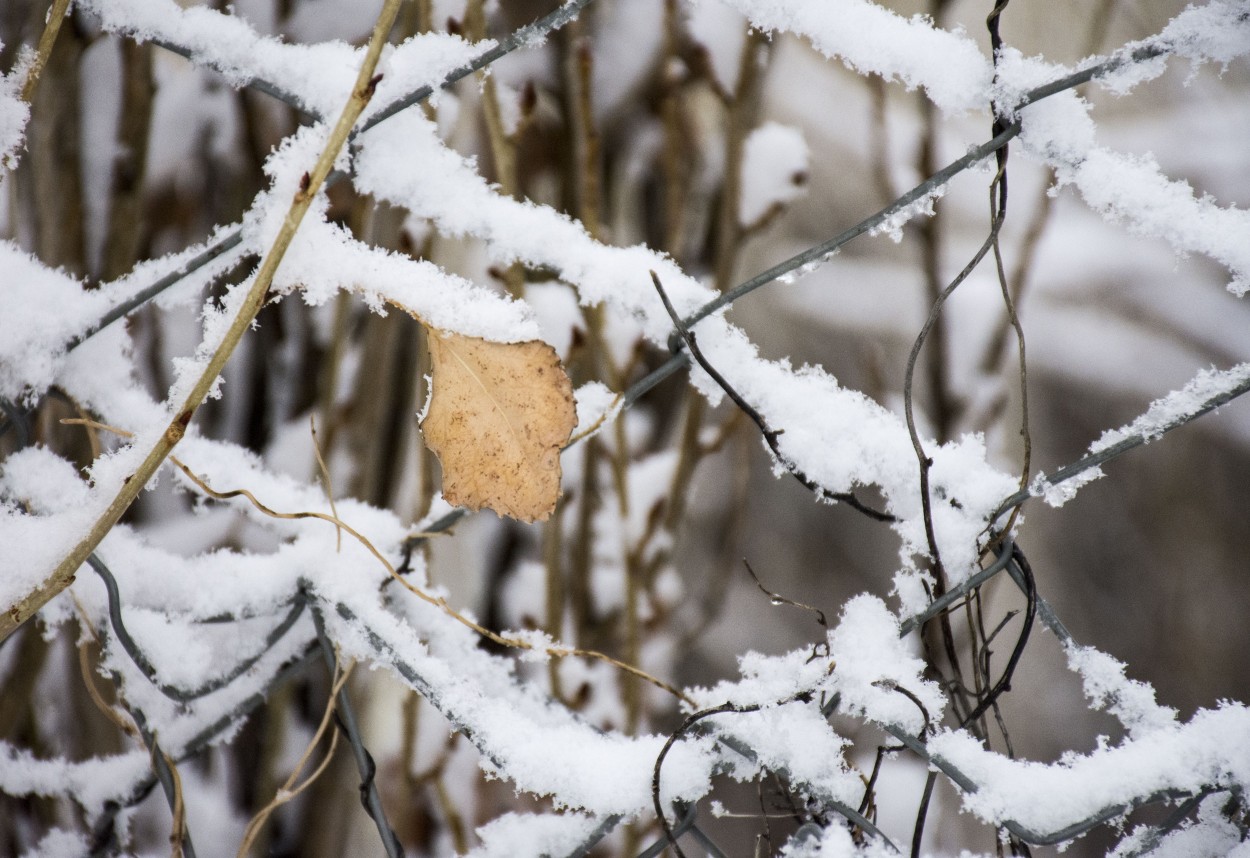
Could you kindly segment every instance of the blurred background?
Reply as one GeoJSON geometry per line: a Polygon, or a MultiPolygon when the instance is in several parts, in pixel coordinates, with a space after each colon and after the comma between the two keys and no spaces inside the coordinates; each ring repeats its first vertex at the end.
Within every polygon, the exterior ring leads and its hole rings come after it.
{"type": "MultiPolygon", "coordinates": [[[[564,209],[609,244],[647,243],[722,290],[857,223],[991,134],[989,114],[941,116],[920,93],[851,72],[793,36],[750,32],[741,15],[710,0],[596,0],[574,25],[459,85],[430,109],[447,139],[505,192],[564,209]]],[[[771,602],[742,566],[744,557],[769,589],[837,617],[841,603],[864,590],[888,599],[901,562],[894,533],[843,505],[820,504],[796,480],[777,478],[756,428],[728,405],[710,409],[678,376],[657,387],[604,433],[565,454],[566,496],[552,524],[526,526],[479,514],[430,547],[431,576],[493,627],[545,626],[686,686],[735,675],[738,654],[807,648],[824,634],[809,612],[771,602]],[[647,501],[642,526],[624,526],[623,498],[647,501]]],[[[262,186],[265,155],[303,120],[294,109],[158,47],[102,34],[88,15],[70,15],[37,90],[20,164],[0,185],[0,234],[93,287],[238,220],[262,186]]],[[[1244,658],[1250,602],[1250,406],[1237,402],[1120,459],[1062,509],[1027,503],[1018,536],[1044,595],[1080,641],[1111,653],[1183,716],[1250,693],[1244,658]]],[[[1225,368],[1250,356],[1250,308],[1227,290],[1227,271],[1107,222],[1014,144],[1002,252],[1027,341],[1031,473],[1052,471],[1206,367],[1225,368]]],[[[310,414],[338,490],[420,521],[434,500],[440,475],[416,428],[428,367],[419,324],[400,313],[381,318],[347,297],[314,309],[291,297],[267,307],[226,372],[227,395],[202,409],[201,430],[260,452],[272,467],[314,480],[310,414]]],[[[769,358],[818,365],[900,414],[906,356],[934,298],[986,237],[991,172],[957,176],[931,217],[914,220],[897,235],[862,236],[817,270],[746,296],[729,313],[769,358]]],[[[1167,73],[1121,97],[1085,86],[1103,146],[1156,158],[1164,173],[1225,205],[1250,206],[1250,69],[1170,62],[1167,73]]],[[[392,818],[413,854],[448,854],[474,847],[473,829],[503,811],[537,804],[482,776],[470,746],[449,737],[437,714],[383,675],[356,675],[392,818]]],[[[577,384],[596,379],[619,391],[667,357],[640,342],[632,320],[574,306],[576,294],[548,272],[492,266],[481,243],[436,234],[426,223],[352,193],[345,183],[333,189],[334,216],[366,241],[420,257],[530,301],[577,384]]],[[[988,261],[955,292],[920,358],[915,391],[923,433],[937,440],[984,432],[994,464],[1010,474],[1021,470],[1019,366],[993,268],[988,261]]],[[[214,816],[200,853],[228,854],[320,714],[326,679],[312,675],[279,691],[233,741],[182,767],[192,812],[214,816]]],[[[123,741],[85,696],[71,634],[46,640],[30,628],[0,651],[0,739],[47,754],[84,758],[123,741]]],[[[1089,710],[1053,636],[1036,632],[1002,707],[1015,754],[1047,762],[1119,737],[1115,720],[1089,710]]],[[[1067,65],[1159,31],[1185,4],[1015,0],[1001,14],[1006,44],[1067,65]]],[[[312,791],[276,816],[253,854],[300,855],[375,854],[377,837],[357,803],[355,773],[343,753],[312,791]]],[[[669,732],[679,720],[670,702],[595,666],[567,664],[553,691],[606,727],[669,732]]],[[[380,3],[337,0],[241,0],[228,10],[285,41],[365,40],[380,3]]],[[[187,532],[188,497],[158,489],[129,514],[154,542],[192,553],[221,545],[265,551],[268,537],[223,510],[187,532]]],[[[417,0],[405,4],[393,40],[431,29],[498,38],[555,7],[551,0],[417,0]]],[[[168,391],[171,360],[199,343],[197,312],[147,307],[129,321],[137,365],[157,399],[168,391]]],[[[784,787],[724,784],[714,796],[739,817],[708,824],[732,855],[751,855],[784,787]]],[[[876,788],[880,824],[910,834],[926,773],[920,763],[895,760],[876,788]]],[[[75,812],[49,801],[0,797],[0,854],[22,854],[48,825],[75,812]]],[[[925,849],[994,851],[995,833],[956,813],[958,797],[939,788],[925,849]]],[[[989,55],[988,2],[882,3],[966,31],[989,55]]],[[[46,3],[9,0],[0,5],[0,69],[42,31],[46,3]]],[[[33,416],[39,442],[88,463],[82,434],[56,424],[73,406],[49,394],[33,416]]],[[[133,821],[136,849],[161,851],[169,812],[150,800],[133,821]]],[[[852,722],[838,724],[855,744],[848,757],[868,771],[881,736],[852,722]]],[[[994,623],[1023,603],[1005,580],[982,593],[994,623]]],[[[631,854],[655,831],[644,824],[613,834],[601,854],[631,854]]],[[[1102,854],[1114,838],[1095,832],[1068,854],[1102,854]]],[[[1001,665],[1019,628],[1018,618],[994,645],[1001,665]]],[[[772,850],[794,822],[771,820],[772,850]]]]}

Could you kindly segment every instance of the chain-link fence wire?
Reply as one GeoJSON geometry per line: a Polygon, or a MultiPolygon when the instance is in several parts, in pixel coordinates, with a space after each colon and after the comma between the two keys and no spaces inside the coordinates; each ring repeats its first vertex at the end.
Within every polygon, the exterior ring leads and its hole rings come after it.
{"type": "MultiPolygon", "coordinates": [[[[207,682],[189,689],[161,682],[151,660],[127,629],[123,617],[124,594],[98,553],[87,561],[106,587],[110,633],[138,670],[159,692],[177,703],[186,703],[223,689],[253,669],[272,647],[294,631],[306,611],[313,615],[313,635],[303,631],[302,653],[274,671],[263,691],[251,695],[184,744],[182,760],[198,754],[264,704],[276,687],[304,673],[319,654],[333,672],[336,654],[323,617],[328,608],[347,621],[354,618],[349,605],[325,603],[305,589],[292,593],[275,614],[261,650],[207,682]]],[[[669,360],[625,391],[621,400],[627,408],[662,380],[690,365],[692,356],[713,374],[716,369],[702,359],[689,329],[702,319],[787,274],[824,261],[854,238],[869,233],[973,166],[1004,149],[1022,130],[1017,119],[871,216],[827,241],[816,245],[745,281],[681,320],[675,313],[669,360]]],[[[1022,549],[1004,533],[988,566],[934,600],[925,611],[902,622],[899,633],[905,637],[977,592],[1004,571],[1026,597],[1029,613],[1020,642],[1001,679],[978,703],[968,721],[982,714],[1007,687],[1034,615],[1067,647],[1076,646],[1071,635],[1036,587],[1022,549]]],[[[999,825],[1026,845],[1061,844],[1147,804],[1173,803],[1177,806],[1163,822],[1149,829],[1133,855],[1147,855],[1166,835],[1184,825],[1205,798],[1226,791],[1240,802],[1238,787],[1209,783],[1195,790],[1158,792],[1092,811],[1086,820],[1051,831],[1038,831],[1008,818],[999,825]]],[[[116,817],[123,810],[139,804],[158,783],[174,811],[176,774],[138,707],[129,708],[152,758],[153,775],[107,803],[92,832],[92,855],[103,855],[117,848],[116,817]]],[[[345,686],[335,699],[336,724],[350,745],[360,779],[361,804],[374,822],[387,856],[404,854],[382,808],[373,758],[365,745],[345,686]]],[[[1229,402],[1250,390],[1250,381],[1243,380],[1148,432],[1136,433],[1054,472],[1045,482],[1050,487],[1078,477],[1229,402]]],[[[109,324],[126,317],[186,277],[240,245],[243,236],[238,228],[226,231],[205,250],[105,314],[94,326],[68,346],[72,349],[109,324]]],[[[663,752],[656,761],[655,798],[664,833],[639,852],[639,858],[652,858],[685,838],[712,856],[725,855],[699,826],[697,805],[690,803],[671,807],[672,824],[658,805],[663,752]]],[[[440,83],[444,88],[570,22],[591,0],[574,0],[518,31],[440,83]]],[[[1166,55],[1170,46],[1160,43],[1141,46],[1029,91],[1008,113],[1013,115],[1026,106],[1134,63],[1166,55]]],[[[753,750],[703,717],[749,710],[726,706],[691,714],[669,740],[665,752],[688,732],[715,737],[720,746],[755,766],[761,763],[753,750]]],[[[773,771],[854,830],[899,849],[863,814],[780,769],[773,771]]],[[[978,781],[926,748],[925,733],[913,735],[896,725],[880,724],[893,738],[968,794],[978,791],[978,781]]],[[[385,641],[365,631],[376,655],[456,726],[457,713],[444,706],[422,675],[385,641]]],[[[0,437],[12,433],[19,449],[30,441],[29,410],[0,400],[4,416],[0,437]]],[[[424,86],[374,115],[358,130],[365,130],[428,98],[434,90],[424,86]]],[[[254,77],[244,85],[286,102],[315,120],[317,116],[299,98],[264,80],[254,77]]],[[[586,855],[623,820],[610,816],[570,855],[586,855]]],[[[994,521],[1028,501],[1037,492],[1025,488],[1002,501],[994,521]]],[[[458,509],[422,529],[426,535],[446,531],[467,513],[458,509]]],[[[808,822],[793,837],[799,842],[820,837],[820,827],[808,822]]],[[[197,61],[190,49],[161,40],[159,46],[197,61]]],[[[182,853],[194,857],[190,831],[181,832],[182,853]]],[[[744,410],[751,410],[723,377],[717,379],[744,410]]],[[[838,699],[819,702],[826,718],[838,711],[838,699]]],[[[241,618],[225,614],[202,622],[231,623],[241,618]]],[[[410,553],[425,535],[404,544],[410,553]]],[[[805,475],[795,474],[810,488],[820,491],[805,475]]],[[[762,434],[776,432],[757,418],[762,434]]]]}
{"type": "MultiPolygon", "coordinates": [[[[1170,791],[1148,794],[1133,802],[1100,808],[1083,821],[1051,831],[1038,831],[1008,818],[1000,825],[1028,845],[1051,845],[1069,841],[1135,809],[1151,804],[1180,803],[1173,815],[1149,835],[1153,842],[1180,826],[1203,798],[1221,792],[1239,793],[1234,787],[1207,785],[1194,792],[1170,791]]],[[[264,693],[254,695],[191,742],[183,758],[193,756],[263,703],[276,686],[302,671],[318,650],[332,672],[335,662],[334,645],[327,634],[317,598],[302,589],[291,596],[289,611],[265,637],[270,647],[295,626],[291,615],[298,617],[311,602],[316,634],[303,655],[276,673],[264,693]]],[[[1036,594],[1024,555],[1014,543],[1005,539],[996,558],[986,569],[943,597],[946,601],[901,624],[902,637],[1004,571],[1035,605],[1039,619],[1067,646],[1077,645],[1045,600],[1036,594]]],[[[360,774],[361,803],[374,821],[388,857],[404,854],[385,816],[375,779],[376,767],[359,731],[346,689],[341,689],[336,702],[339,726],[350,745],[360,774]]],[[[140,672],[168,697],[183,703],[221,689],[241,673],[238,665],[200,689],[185,691],[157,683],[151,663],[134,641],[122,618],[121,596],[115,578],[105,564],[94,554],[89,564],[105,584],[108,595],[110,629],[140,672]]],[[[153,736],[146,731],[141,711],[130,709],[153,756],[155,774],[125,797],[109,803],[95,830],[96,854],[104,854],[113,844],[112,820],[118,811],[141,802],[158,782],[162,785],[172,809],[174,802],[171,771],[153,736]]],[[[711,715],[757,711],[760,707],[741,708],[728,705],[693,713],[669,739],[656,763],[652,794],[659,802],[659,778],[666,752],[696,726],[700,735],[714,736],[719,744],[751,765],[759,765],[758,756],[739,739],[700,724],[711,715]]],[[[896,845],[865,816],[822,791],[819,785],[797,783],[785,769],[772,770],[819,802],[825,810],[846,820],[847,824],[897,850],[896,845]]],[[[365,633],[380,662],[391,664],[397,673],[455,724],[456,712],[442,704],[431,685],[380,636],[365,633]]],[[[696,823],[696,805],[675,807],[675,824],[665,823],[666,833],[641,852],[640,856],[656,855],[686,833],[710,855],[723,855],[696,823]]],[[[882,724],[884,730],[966,792],[975,793],[980,785],[956,766],[926,750],[924,734],[916,737],[897,725],[882,724]]],[[[606,819],[595,835],[570,855],[585,855],[622,820],[606,819]]],[[[819,704],[826,718],[839,712],[837,697],[819,704]]],[[[347,621],[356,619],[349,606],[339,603],[334,610],[347,621]]],[[[192,855],[189,832],[186,836],[187,854],[192,855]]],[[[1004,678],[1009,680],[1013,665],[1008,666],[1004,678]]]]}

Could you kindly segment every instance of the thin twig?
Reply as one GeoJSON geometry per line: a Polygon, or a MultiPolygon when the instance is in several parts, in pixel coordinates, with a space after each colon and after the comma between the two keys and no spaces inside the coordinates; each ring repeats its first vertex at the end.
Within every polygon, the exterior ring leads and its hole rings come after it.
{"type": "Polygon", "coordinates": [[[172,858],[194,858],[194,853],[190,843],[186,820],[184,794],[179,770],[168,753],[153,746],[153,751],[160,754],[169,770],[173,786],[173,804],[172,811],[173,819],[169,838],[171,845],[171,852],[172,858]]]}
{"type": "Polygon", "coordinates": [[[338,693],[350,677],[354,663],[349,663],[345,669],[341,669],[336,655],[332,687],[318,727],[287,779],[269,803],[254,815],[247,828],[237,853],[237,858],[244,858],[269,817],[280,807],[296,797],[314,783],[324,772],[333,758],[338,742],[338,731],[332,732],[330,746],[321,762],[309,776],[297,785],[296,781],[331,724],[338,693]]]}
{"type": "Polygon", "coordinates": [[[717,714],[730,712],[739,714],[757,711],[763,707],[757,704],[741,706],[727,702],[718,706],[698,711],[688,716],[677,729],[669,736],[657,757],[653,767],[652,784],[652,795],[653,807],[666,839],[679,858],[686,858],[677,841],[677,837],[664,812],[660,796],[661,772],[664,760],[675,743],[689,730],[702,720],[717,714]]]}
{"type": "MultiPolygon", "coordinates": [[[[954,177],[993,154],[1021,133],[1023,124],[1018,118],[988,142],[975,147],[898,198],[880,211],[833,238],[793,256],[710,301],[683,321],[688,327],[755,290],[776,280],[792,271],[827,258],[852,240],[879,227],[895,215],[939,189],[954,177]]],[[[1166,46],[1155,44],[1136,49],[1126,56],[1106,60],[1032,90],[1024,95],[1010,112],[1016,113],[1031,104],[1117,70],[1128,64],[1153,59],[1170,51],[1166,46]]]]}
{"type": "Polygon", "coordinates": [[[51,54],[62,25],[69,11],[70,0],[53,0],[46,17],[44,29],[41,34],[34,59],[27,71],[20,93],[21,100],[30,104],[42,71],[51,54]]]}
{"type": "Polygon", "coordinates": [[[774,430],[754,407],[744,399],[707,359],[698,347],[694,334],[676,312],[656,272],[650,271],[653,283],[674,325],[676,332],[693,358],[700,366],[722,389],[738,408],[756,424],[777,461],[801,484],[820,498],[847,503],[851,507],[877,521],[892,522],[897,519],[892,515],[875,510],[865,505],[852,494],[832,492],[820,485],[799,468],[790,458],[781,452],[778,441],[783,430],[774,430]]]}
{"type": "Polygon", "coordinates": [[[824,612],[813,606],[784,597],[766,588],[748,561],[744,557],[742,563],[761,592],[768,596],[773,605],[790,605],[814,613],[818,624],[827,630],[828,626],[824,612]]]}
{"type": "MultiPolygon", "coordinates": [[[[327,712],[332,714],[349,740],[361,779],[361,802],[375,823],[388,858],[402,858],[404,851],[387,819],[376,783],[376,767],[372,756],[364,746],[347,691],[342,682],[336,682],[334,696],[336,702],[332,708],[327,707],[327,712]]],[[[338,656],[326,633],[324,621],[319,605],[313,603],[311,608],[318,641],[325,660],[333,675],[338,666],[338,656]]]]}
{"type": "MultiPolygon", "coordinates": [[[[339,518],[335,503],[332,478],[320,448],[317,435],[315,416],[310,413],[310,432],[315,458],[324,482],[325,493],[332,515],[335,519],[339,518]]],[[[341,551],[341,545],[342,529],[336,525],[336,551],[341,551]]]]}
{"type": "MultiPolygon", "coordinates": [[[[448,75],[435,86],[423,86],[367,117],[351,136],[364,132],[404,110],[429,98],[436,89],[446,89],[465,77],[523,46],[538,43],[550,32],[563,26],[575,17],[592,0],[573,0],[552,13],[513,33],[509,38],[448,75]]],[[[242,230],[236,227],[229,230],[194,258],[111,310],[98,322],[67,345],[71,349],[116,320],[127,315],[182,279],[242,243],[242,230]]],[[[277,85],[253,77],[248,84],[315,116],[297,97],[289,95],[277,85]]],[[[162,42],[164,48],[186,55],[192,53],[187,49],[162,42]]],[[[343,177],[341,173],[331,173],[327,180],[328,185],[343,177]]]]}
{"type": "Polygon", "coordinates": [[[377,82],[374,72],[401,0],[387,0],[377,21],[351,96],[329,137],[317,163],[300,184],[281,228],[262,264],[235,318],[174,417],[134,473],[128,476],[104,512],[81,540],[37,588],[0,614],[0,641],[7,637],[73,580],[74,574],[128,509],[184,435],[196,411],[212,388],[244,334],[260,311],[273,278],[299,226],[330,171],[353,126],[373,95],[377,82]]]}
{"type": "MultiPolygon", "coordinates": [[[[1027,600],[1026,611],[1021,632],[1004,672],[996,684],[988,692],[973,711],[964,720],[965,724],[974,721],[991,708],[1001,695],[1010,690],[1011,681],[1030,636],[1037,610],[1037,599],[1036,586],[1030,569],[1026,563],[1018,565],[1026,583],[1025,595],[1027,600]]],[[[1012,545],[1013,560],[1019,552],[1019,547],[1012,545]]]]}
{"type": "MultiPolygon", "coordinates": [[[[174,462],[194,484],[207,494],[219,500],[227,500],[238,497],[246,498],[256,509],[271,517],[283,519],[318,519],[333,524],[358,541],[387,571],[390,577],[423,601],[437,608],[448,616],[495,643],[508,648],[527,650],[538,649],[551,657],[585,657],[603,661],[623,671],[646,681],[684,701],[691,702],[687,695],[674,686],[632,665],[595,650],[559,646],[537,647],[529,641],[505,636],[488,629],[458,612],[442,597],[433,596],[406,580],[394,566],[370,540],[350,525],[335,516],[311,511],[288,513],[273,510],[261,502],[247,488],[219,492],[193,473],[182,463],[174,462]]],[[[437,527],[437,523],[426,530],[437,527]]]]}
{"type": "Polygon", "coordinates": [[[927,775],[924,789],[918,811],[912,839],[911,852],[911,858],[919,858],[925,824],[936,779],[936,771],[930,771],[927,775]]]}

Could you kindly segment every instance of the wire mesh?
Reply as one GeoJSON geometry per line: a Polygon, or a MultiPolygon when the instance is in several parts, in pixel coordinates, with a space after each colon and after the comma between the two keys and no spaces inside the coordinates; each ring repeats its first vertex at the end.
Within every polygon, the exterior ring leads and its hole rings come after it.
{"type": "MultiPolygon", "coordinates": [[[[87,560],[107,590],[110,633],[139,671],[164,697],[184,705],[227,688],[254,668],[270,650],[289,635],[301,635],[303,653],[275,671],[263,692],[252,694],[186,744],[182,759],[195,755],[258,708],[278,685],[305,671],[318,654],[333,672],[336,657],[323,612],[330,609],[346,621],[357,619],[348,605],[325,603],[303,590],[291,593],[263,639],[265,647],[208,682],[188,689],[160,681],[158,669],[128,630],[124,618],[125,600],[114,575],[96,553],[87,560]],[[298,626],[307,609],[311,613],[313,630],[298,626]]],[[[621,397],[626,408],[668,376],[690,366],[692,356],[709,370],[715,370],[699,356],[690,330],[703,319],[786,274],[823,261],[852,240],[871,231],[1008,145],[1022,130],[1018,120],[856,225],[749,279],[682,319],[675,314],[670,360],[628,388],[621,397]]],[[[920,630],[974,595],[1004,571],[1026,598],[1029,610],[1067,646],[1077,645],[1049,603],[1038,593],[1021,548],[1004,532],[985,568],[935,598],[924,612],[902,622],[900,636],[920,630]]],[[[1035,845],[1065,843],[1147,804],[1176,803],[1176,808],[1166,821],[1151,830],[1135,854],[1146,855],[1168,834],[1184,824],[1205,798],[1234,789],[1220,784],[1205,784],[1189,792],[1167,791],[1097,809],[1084,822],[1040,832],[1009,818],[1000,826],[1024,843],[1035,845]]],[[[115,823],[119,812],[140,803],[159,783],[172,810],[175,804],[174,775],[140,708],[129,707],[152,758],[154,775],[109,803],[92,830],[93,854],[106,854],[117,846],[115,823]]],[[[386,855],[402,856],[403,848],[382,807],[374,760],[366,747],[347,690],[342,688],[335,703],[339,728],[349,742],[360,778],[361,803],[375,824],[386,855]]],[[[1140,433],[1055,471],[1047,481],[1051,486],[1079,476],[1159,436],[1178,428],[1250,391],[1250,380],[1210,398],[1149,436],[1140,433]]],[[[241,230],[227,230],[211,246],[103,316],[86,334],[68,345],[72,349],[108,325],[136,311],[171,286],[241,244],[241,230]]],[[[441,83],[445,87],[572,21],[589,0],[576,0],[517,32],[441,83]]],[[[1031,90],[1003,113],[1013,116],[1025,106],[1135,62],[1144,62],[1166,53],[1166,46],[1148,45],[1031,90]]],[[[474,736],[419,672],[383,636],[365,634],[380,663],[388,664],[470,739],[474,736]]],[[[696,804],[674,806],[674,825],[638,852],[639,858],[653,858],[685,837],[713,857],[726,855],[699,826],[696,804]]],[[[926,749],[925,735],[912,735],[896,725],[882,724],[883,730],[965,792],[976,793],[976,779],[926,749]]],[[[817,797],[847,828],[899,850],[864,813],[827,795],[817,797]]],[[[985,714],[1009,684],[1016,657],[1027,641],[1028,624],[1000,684],[984,691],[964,720],[973,721],[985,714]]],[[[28,410],[0,399],[5,418],[0,434],[14,433],[19,449],[30,442],[28,410]]],[[[706,721],[693,733],[716,738],[723,748],[761,766],[759,756],[740,739],[706,721]]],[[[424,86],[374,115],[359,130],[366,130],[429,98],[433,90],[424,86]]],[[[297,97],[259,78],[245,84],[315,116],[297,97]]],[[[607,818],[572,855],[586,855],[624,820],[607,818]]],[[[1035,494],[1025,488],[1002,501],[994,520],[1025,504],[1035,494]]],[[[426,533],[445,532],[469,513],[457,509],[424,528],[426,533]]],[[[160,40],[159,46],[195,60],[191,50],[160,40]]],[[[802,840],[820,836],[820,827],[808,823],[797,836],[802,840]]],[[[195,856],[189,831],[183,833],[181,847],[187,856],[195,856]]],[[[671,744],[700,719],[690,720],[669,739],[671,744]]],[[[837,712],[837,700],[826,702],[826,718],[837,712]]],[[[227,624],[239,618],[221,615],[212,621],[227,624]]],[[[728,380],[716,377],[740,404],[728,380]]],[[[405,543],[410,553],[426,536],[405,543]]],[[[657,802],[661,754],[656,766],[657,802]]],[[[790,773],[779,769],[773,773],[789,780],[790,773]]],[[[757,420],[765,436],[771,430],[757,420]]],[[[795,782],[795,789],[812,788],[795,782]]]]}

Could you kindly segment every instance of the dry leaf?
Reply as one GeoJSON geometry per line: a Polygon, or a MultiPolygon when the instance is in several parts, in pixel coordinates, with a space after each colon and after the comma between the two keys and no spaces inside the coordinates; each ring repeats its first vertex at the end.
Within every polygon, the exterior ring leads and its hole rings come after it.
{"type": "Polygon", "coordinates": [[[428,328],[432,368],[432,396],[421,426],[427,444],[440,460],[443,471],[443,495],[448,502],[475,510],[485,507],[523,521],[545,520],[554,509],[560,493],[560,453],[577,422],[572,386],[553,347],[539,340],[508,344],[428,328]]]}

